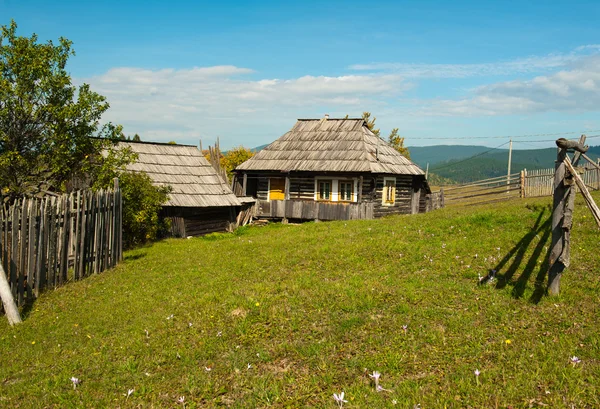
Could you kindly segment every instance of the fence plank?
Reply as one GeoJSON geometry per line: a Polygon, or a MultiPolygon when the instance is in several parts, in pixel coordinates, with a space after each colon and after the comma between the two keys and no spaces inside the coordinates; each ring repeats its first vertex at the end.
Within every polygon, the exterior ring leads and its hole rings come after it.
{"type": "Polygon", "coordinates": [[[80,279],[92,273],[98,273],[116,265],[122,257],[122,235],[121,231],[122,215],[121,193],[118,189],[114,191],[86,192],[39,199],[19,199],[11,206],[6,205],[0,206],[0,258],[12,296],[21,306],[28,299],[38,297],[42,290],[49,287],[56,287],[69,280],[69,268],[73,267],[73,279],[80,279]]]}
{"type": "Polygon", "coordinates": [[[11,256],[10,261],[10,276],[9,283],[11,287],[11,291],[15,299],[17,299],[17,271],[18,249],[19,220],[19,202],[18,200],[14,207],[13,205],[11,217],[12,222],[11,227],[11,247],[10,252],[11,256]]]}
{"type": "Polygon", "coordinates": [[[27,297],[29,298],[33,297],[32,289],[35,271],[36,261],[36,238],[37,204],[37,200],[33,199],[29,201],[29,210],[28,251],[28,257],[27,264],[28,268],[27,275],[27,297]]]}
{"type": "Polygon", "coordinates": [[[23,200],[21,207],[20,217],[19,236],[20,245],[19,245],[18,268],[18,304],[22,305],[24,301],[25,275],[26,261],[27,257],[26,252],[27,248],[28,218],[28,200],[23,200]]]}

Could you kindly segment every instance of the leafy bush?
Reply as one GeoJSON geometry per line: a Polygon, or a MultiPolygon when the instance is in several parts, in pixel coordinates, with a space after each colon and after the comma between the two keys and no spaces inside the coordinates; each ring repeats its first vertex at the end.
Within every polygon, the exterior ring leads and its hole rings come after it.
{"type": "Polygon", "coordinates": [[[154,239],[164,236],[169,229],[168,220],[160,218],[159,213],[163,204],[168,200],[168,194],[172,189],[168,186],[154,186],[150,178],[144,173],[125,172],[120,175],[119,182],[122,193],[123,203],[123,239],[125,247],[130,248],[154,239]]]}

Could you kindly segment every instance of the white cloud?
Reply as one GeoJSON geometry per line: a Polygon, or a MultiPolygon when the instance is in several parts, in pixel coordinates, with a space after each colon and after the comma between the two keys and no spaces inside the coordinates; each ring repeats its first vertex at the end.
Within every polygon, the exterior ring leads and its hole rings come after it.
{"type": "MultiPolygon", "coordinates": [[[[330,76],[304,76],[292,79],[248,79],[243,75],[253,73],[251,69],[228,66],[218,66],[176,70],[172,69],[152,70],[128,67],[114,68],[102,75],[77,81],[89,83],[93,90],[107,97],[111,106],[104,119],[124,125],[126,133],[139,133],[144,138],[162,141],[180,138],[196,138],[203,134],[241,134],[249,120],[266,122],[289,111],[292,118],[308,114],[319,116],[336,109],[351,112],[358,111],[375,101],[398,95],[409,86],[397,74],[330,76]]],[[[286,130],[291,125],[288,117],[286,130]]]]}
{"type": "Polygon", "coordinates": [[[598,54],[600,50],[600,45],[593,44],[578,47],[570,53],[564,54],[559,53],[542,56],[531,56],[514,60],[489,63],[461,64],[429,64],[407,63],[381,63],[355,64],[348,68],[359,71],[384,72],[390,72],[408,78],[462,78],[501,75],[508,75],[534,73],[566,67],[579,61],[586,56],[598,54]]]}
{"type": "Polygon", "coordinates": [[[600,56],[592,56],[581,60],[574,64],[572,69],[560,71],[554,74],[546,76],[538,76],[526,81],[515,80],[480,86],[473,90],[470,97],[458,100],[438,100],[433,102],[425,103],[425,108],[419,112],[431,115],[461,115],[468,116],[521,114],[560,111],[565,112],[577,112],[598,111],[600,106],[600,56]]]}

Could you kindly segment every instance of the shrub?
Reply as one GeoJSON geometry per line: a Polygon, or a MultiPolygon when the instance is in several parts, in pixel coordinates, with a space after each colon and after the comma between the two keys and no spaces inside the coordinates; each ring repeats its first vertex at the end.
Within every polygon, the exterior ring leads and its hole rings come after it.
{"type": "Polygon", "coordinates": [[[162,206],[168,199],[168,194],[172,189],[168,186],[154,186],[150,178],[144,173],[125,172],[120,175],[119,182],[122,193],[123,205],[123,237],[124,247],[129,248],[142,244],[148,241],[164,236],[169,229],[169,221],[158,216],[162,206]]]}

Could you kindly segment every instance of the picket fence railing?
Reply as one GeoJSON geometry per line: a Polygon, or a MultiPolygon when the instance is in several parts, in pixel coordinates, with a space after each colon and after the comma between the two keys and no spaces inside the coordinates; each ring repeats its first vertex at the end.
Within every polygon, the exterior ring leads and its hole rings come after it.
{"type": "Polygon", "coordinates": [[[121,192],[116,182],[115,189],[97,192],[79,191],[67,195],[38,198],[28,198],[17,200],[14,204],[0,208],[0,258],[14,297],[19,305],[38,296],[44,288],[53,288],[67,281],[81,279],[93,273],[98,273],[114,266],[122,259],[122,211],[121,192]]]}
{"type": "MultiPolygon", "coordinates": [[[[528,170],[522,170],[522,177],[523,181],[522,186],[522,196],[525,197],[551,196],[553,194],[554,172],[553,168],[548,169],[528,170]]],[[[592,165],[586,163],[582,170],[581,178],[589,189],[600,190],[600,170],[592,165]]]]}
{"type": "MultiPolygon", "coordinates": [[[[518,198],[531,197],[552,196],[554,187],[554,168],[549,169],[525,170],[515,174],[461,184],[443,186],[445,203],[450,205],[457,204],[466,205],[485,204],[518,198]]],[[[589,163],[580,168],[582,180],[590,190],[600,190],[600,169],[589,163]]]]}

